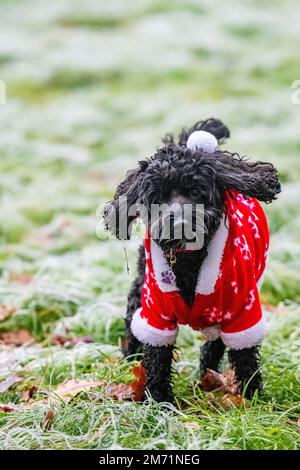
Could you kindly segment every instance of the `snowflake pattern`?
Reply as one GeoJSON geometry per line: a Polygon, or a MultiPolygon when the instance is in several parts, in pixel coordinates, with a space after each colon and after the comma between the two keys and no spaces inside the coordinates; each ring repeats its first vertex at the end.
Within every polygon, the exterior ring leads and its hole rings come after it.
{"type": "Polygon", "coordinates": [[[224,320],[231,320],[231,319],[233,315],[230,311],[227,311],[224,315],[224,317],[223,315],[224,320]]]}
{"type": "Polygon", "coordinates": [[[242,203],[246,206],[250,208],[252,210],[254,209],[255,205],[254,201],[251,199],[247,199],[243,196],[240,194],[237,195],[237,200],[242,203]]]}
{"type": "Polygon", "coordinates": [[[219,308],[215,307],[210,307],[212,308],[206,308],[203,313],[209,323],[220,323],[222,319],[222,312],[219,308]]]}
{"type": "Polygon", "coordinates": [[[234,246],[239,247],[244,260],[250,260],[251,256],[251,254],[249,246],[246,239],[245,235],[242,235],[242,241],[240,237],[236,237],[233,242],[234,246]]]}
{"type": "Polygon", "coordinates": [[[236,281],[232,281],[231,283],[232,289],[233,287],[233,292],[236,294],[238,294],[238,286],[236,281]]]}
{"type": "Polygon", "coordinates": [[[259,239],[260,237],[260,236],[257,224],[255,222],[252,217],[253,216],[249,216],[248,218],[248,222],[251,228],[251,229],[254,233],[254,238],[259,239]]]}
{"type": "Polygon", "coordinates": [[[151,294],[151,289],[149,285],[149,280],[150,282],[149,275],[149,268],[147,264],[146,265],[145,275],[144,294],[144,298],[147,306],[149,309],[152,304],[153,306],[153,300],[151,294]]]}
{"type": "Polygon", "coordinates": [[[250,310],[252,309],[255,301],[255,294],[254,289],[251,289],[247,298],[246,301],[245,309],[249,311],[250,310]]]}

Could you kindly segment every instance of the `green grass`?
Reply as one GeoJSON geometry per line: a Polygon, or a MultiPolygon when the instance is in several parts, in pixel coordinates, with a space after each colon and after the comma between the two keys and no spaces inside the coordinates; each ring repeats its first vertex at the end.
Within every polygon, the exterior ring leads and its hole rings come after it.
{"type": "Polygon", "coordinates": [[[291,103],[292,82],[298,79],[300,39],[296,0],[241,2],[231,0],[230,10],[235,13],[228,17],[228,3],[188,1],[133,0],[125,5],[117,0],[106,2],[58,0],[45,7],[32,0],[20,2],[0,1],[0,21],[6,38],[0,46],[0,79],[6,82],[7,103],[0,108],[0,304],[15,306],[15,314],[0,322],[0,333],[27,329],[35,339],[35,343],[19,347],[0,345],[0,383],[16,371],[23,380],[0,396],[0,402],[19,406],[14,413],[0,413],[0,449],[135,448],[154,449],[299,449],[300,383],[300,214],[298,205],[300,172],[299,107],[291,103]],[[128,289],[134,275],[138,241],[127,245],[130,272],[127,274],[123,242],[97,239],[97,208],[110,198],[119,179],[136,161],[152,154],[167,130],[175,132],[199,119],[212,116],[221,117],[232,130],[232,138],[227,142],[228,149],[276,164],[283,182],[283,192],[276,203],[266,207],[272,236],[268,273],[262,291],[263,301],[273,307],[268,314],[270,330],[262,349],[264,388],[262,395],[240,408],[224,409],[218,400],[198,389],[199,340],[195,332],[183,327],[178,340],[179,352],[174,382],[176,406],[155,403],[149,398],[144,404],[113,400],[100,388],[80,395],[69,404],[59,400],[54,391],[58,384],[74,378],[129,384],[132,380],[131,366],[121,358],[120,347],[124,334],[123,319],[128,289]],[[22,401],[23,391],[38,385],[38,392],[28,404],[22,401]],[[96,342],[73,344],[71,339],[90,335],[96,342]],[[53,344],[53,335],[70,338],[64,347],[53,344]],[[53,412],[51,427],[45,421],[50,408],[53,412]]]}

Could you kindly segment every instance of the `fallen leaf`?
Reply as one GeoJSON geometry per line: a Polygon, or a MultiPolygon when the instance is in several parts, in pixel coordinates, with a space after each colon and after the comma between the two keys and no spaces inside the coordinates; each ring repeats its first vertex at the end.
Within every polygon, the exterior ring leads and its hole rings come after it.
{"type": "Polygon", "coordinates": [[[200,386],[203,391],[219,391],[225,393],[223,394],[228,394],[235,395],[239,394],[239,383],[235,381],[235,375],[233,370],[229,369],[222,374],[208,368],[204,375],[200,381],[200,386]]]}
{"type": "Polygon", "coordinates": [[[136,378],[131,384],[131,386],[135,401],[141,401],[144,394],[145,389],[146,377],[146,370],[143,366],[141,362],[139,365],[135,366],[131,369],[133,374],[136,378]]]}
{"type": "Polygon", "coordinates": [[[300,429],[300,417],[297,421],[297,425],[300,429]]]}
{"type": "Polygon", "coordinates": [[[122,401],[127,400],[134,398],[134,393],[131,385],[125,384],[110,384],[107,388],[106,390],[109,397],[122,401]]]}
{"type": "Polygon", "coordinates": [[[83,343],[90,344],[88,343],[93,343],[96,341],[90,336],[81,336],[83,337],[72,338],[71,341],[72,344],[78,344],[83,343]]]}
{"type": "Polygon", "coordinates": [[[200,386],[203,391],[213,391],[225,387],[227,383],[226,377],[224,375],[210,369],[207,369],[203,377],[201,378],[200,382],[200,386]]]}
{"type": "Polygon", "coordinates": [[[19,411],[22,407],[16,405],[8,404],[0,404],[0,413],[7,413],[19,411]]]}
{"type": "Polygon", "coordinates": [[[49,409],[46,414],[45,421],[42,425],[42,428],[45,430],[49,431],[51,429],[52,423],[54,416],[53,411],[49,409]]]}
{"type": "Polygon", "coordinates": [[[80,381],[70,380],[66,382],[59,385],[54,391],[55,394],[62,399],[69,402],[81,392],[85,392],[90,390],[101,386],[106,385],[106,382],[96,381],[78,380],[80,381]]]}
{"type": "Polygon", "coordinates": [[[221,402],[225,409],[236,408],[246,405],[246,400],[239,394],[233,394],[227,393],[222,397],[221,402]]]}
{"type": "Polygon", "coordinates": [[[4,344],[8,345],[12,345],[19,346],[23,345],[26,343],[33,342],[34,338],[32,337],[28,331],[23,329],[23,330],[16,331],[3,333],[0,334],[0,341],[4,342],[4,344]]]}
{"type": "Polygon", "coordinates": [[[11,375],[5,380],[0,383],[0,393],[3,393],[10,389],[12,386],[21,381],[23,380],[15,373],[11,375]]]}
{"type": "Polygon", "coordinates": [[[71,338],[60,335],[54,335],[51,339],[51,344],[55,345],[60,346],[74,345],[82,343],[93,343],[94,339],[90,336],[84,336],[75,338],[71,338]]]}
{"type": "Polygon", "coordinates": [[[184,428],[188,429],[189,430],[198,430],[200,427],[198,423],[196,422],[190,421],[192,422],[184,422],[183,424],[184,428]]]}
{"type": "Polygon", "coordinates": [[[23,285],[27,285],[31,283],[33,278],[33,276],[29,274],[23,273],[10,273],[9,278],[10,281],[18,283],[23,285]]]}
{"type": "Polygon", "coordinates": [[[16,312],[16,308],[14,306],[10,305],[5,305],[1,304],[0,307],[0,321],[2,321],[6,319],[12,315],[16,312]]]}
{"type": "Polygon", "coordinates": [[[34,396],[38,389],[38,388],[35,384],[28,389],[23,391],[21,399],[23,402],[27,402],[34,396]]]}

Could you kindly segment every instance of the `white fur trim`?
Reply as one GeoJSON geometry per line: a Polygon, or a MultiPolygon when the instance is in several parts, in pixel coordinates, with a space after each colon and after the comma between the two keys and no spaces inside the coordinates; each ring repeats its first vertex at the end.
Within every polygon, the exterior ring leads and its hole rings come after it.
{"type": "Polygon", "coordinates": [[[175,280],[173,285],[166,284],[162,280],[162,273],[166,271],[172,271],[165,256],[163,252],[160,247],[156,244],[154,240],[151,239],[150,243],[150,247],[152,259],[153,268],[156,281],[159,287],[162,292],[171,292],[179,290],[176,285],[176,281],[175,280]]]}
{"type": "Polygon", "coordinates": [[[268,329],[268,326],[264,316],[263,315],[259,322],[247,329],[243,331],[234,333],[225,333],[221,331],[221,338],[225,345],[233,349],[239,350],[240,349],[249,348],[261,342],[266,333],[268,329]]]}
{"type": "Polygon", "coordinates": [[[148,344],[154,346],[162,346],[171,345],[175,342],[178,332],[178,326],[173,330],[161,330],[154,327],[148,324],[147,320],[141,317],[141,308],[134,313],[131,324],[131,330],[133,334],[141,343],[148,344]]]}
{"type": "Polygon", "coordinates": [[[202,332],[204,335],[206,340],[211,341],[213,341],[219,338],[220,336],[220,326],[218,325],[213,325],[215,326],[208,327],[203,329],[202,332]]]}
{"type": "Polygon", "coordinates": [[[225,223],[225,215],[223,215],[220,225],[217,231],[210,242],[208,246],[208,253],[203,263],[199,273],[198,278],[196,289],[196,292],[203,295],[208,295],[213,293],[216,282],[220,273],[220,268],[226,243],[228,237],[229,229],[229,220],[226,221],[227,227],[225,223]]]}

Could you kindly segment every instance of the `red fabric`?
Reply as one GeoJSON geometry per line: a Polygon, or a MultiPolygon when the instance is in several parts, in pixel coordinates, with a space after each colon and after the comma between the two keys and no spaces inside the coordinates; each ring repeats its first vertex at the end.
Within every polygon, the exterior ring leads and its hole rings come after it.
{"type": "Polygon", "coordinates": [[[262,313],[257,284],[265,269],[269,243],[269,232],[266,217],[258,201],[252,198],[247,198],[235,193],[230,193],[226,199],[226,208],[229,225],[229,229],[223,255],[220,260],[219,272],[212,293],[206,294],[196,292],[193,308],[188,307],[175,284],[168,292],[163,292],[159,286],[156,278],[159,274],[153,270],[153,254],[151,250],[151,242],[149,238],[145,238],[146,264],[146,271],[142,295],[142,307],[140,315],[149,325],[159,330],[175,330],[178,324],[187,324],[196,330],[218,325],[223,333],[232,333],[241,332],[258,323],[262,317],[262,313]]]}

